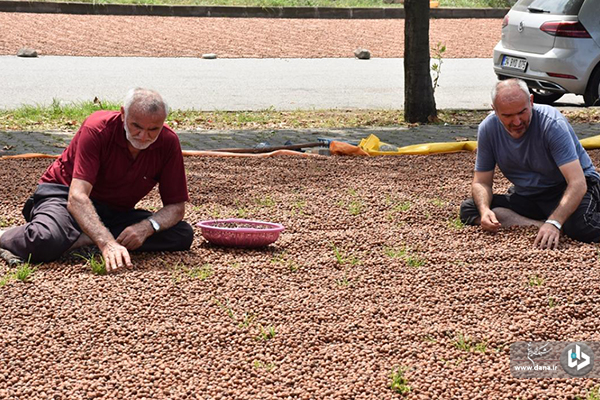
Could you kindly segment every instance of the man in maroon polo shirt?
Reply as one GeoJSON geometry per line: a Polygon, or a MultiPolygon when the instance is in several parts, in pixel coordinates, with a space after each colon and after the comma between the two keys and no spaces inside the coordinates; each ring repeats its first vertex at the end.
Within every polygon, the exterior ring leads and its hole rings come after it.
{"type": "Polygon", "coordinates": [[[32,263],[56,260],[66,251],[85,245],[96,244],[101,251],[109,272],[132,265],[129,251],[177,251],[190,249],[193,238],[193,228],[183,220],[185,203],[189,199],[181,149],[177,135],[164,124],[168,111],[168,105],[156,91],[139,88],[130,90],[120,111],[97,111],[86,119],[66,150],[44,173],[33,196],[26,202],[23,212],[27,223],[0,233],[0,245],[5,256],[11,253],[22,259],[31,258],[32,263]],[[155,213],[133,207],[158,183],[163,208],[155,213]]]}

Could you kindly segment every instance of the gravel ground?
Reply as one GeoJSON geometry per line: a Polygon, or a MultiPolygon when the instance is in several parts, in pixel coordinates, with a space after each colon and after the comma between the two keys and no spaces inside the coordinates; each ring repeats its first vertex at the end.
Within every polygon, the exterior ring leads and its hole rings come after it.
{"type": "MultiPolygon", "coordinates": [[[[354,50],[360,47],[369,49],[374,57],[381,58],[403,57],[404,43],[404,20],[325,20],[195,18],[135,16],[95,16],[48,14],[0,13],[0,55],[14,55],[20,47],[33,47],[42,55],[83,56],[198,57],[205,53],[215,53],[222,58],[308,58],[353,57],[354,50]]],[[[446,45],[445,58],[490,58],[494,47],[501,37],[501,20],[497,19],[431,19],[430,42],[434,46],[438,41],[446,45]]]]}
{"type": "MultiPolygon", "coordinates": [[[[393,399],[403,397],[388,388],[390,371],[396,366],[405,367],[411,399],[573,399],[594,384],[590,379],[518,380],[510,376],[508,346],[515,341],[600,340],[598,247],[564,239],[558,251],[532,249],[535,229],[510,229],[491,236],[474,227],[459,227],[455,222],[458,205],[468,195],[474,157],[470,152],[446,155],[363,158],[186,159],[191,195],[186,218],[191,222],[218,217],[238,216],[284,223],[286,230],[275,244],[261,250],[236,250],[213,247],[198,234],[190,253],[134,255],[135,269],[111,276],[95,276],[80,258],[70,257],[38,267],[30,282],[13,281],[0,288],[0,398],[21,399],[143,399],[393,399]],[[455,347],[461,336],[471,340],[470,351],[455,347]],[[534,276],[544,279],[538,287],[526,283],[534,276]]],[[[22,223],[18,210],[50,160],[0,160],[2,223],[22,223]]],[[[142,206],[158,206],[156,192],[142,206]]],[[[590,152],[596,165],[600,165],[600,151],[590,152]]],[[[508,182],[498,177],[496,188],[505,188],[508,182]]]]}

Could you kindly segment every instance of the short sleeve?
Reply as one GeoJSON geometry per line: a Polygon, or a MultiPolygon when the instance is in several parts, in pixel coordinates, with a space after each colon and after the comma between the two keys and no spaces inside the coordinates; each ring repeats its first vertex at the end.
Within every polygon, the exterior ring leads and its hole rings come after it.
{"type": "Polygon", "coordinates": [[[496,165],[496,161],[492,147],[491,136],[490,119],[488,118],[479,125],[478,130],[477,151],[475,167],[475,171],[480,172],[494,171],[496,165]]]}
{"type": "Polygon", "coordinates": [[[571,135],[568,123],[564,120],[559,119],[550,121],[546,129],[546,133],[549,149],[550,152],[555,162],[558,167],[573,161],[579,159],[577,152],[575,143],[573,141],[574,135],[571,135]]]}
{"type": "Polygon", "coordinates": [[[100,166],[100,161],[102,148],[99,131],[89,128],[85,123],[80,129],[80,135],[76,144],[75,157],[73,164],[73,178],[84,180],[93,186],[96,182],[100,166]]]}
{"type": "Polygon", "coordinates": [[[170,140],[168,148],[169,155],[159,179],[159,190],[163,206],[189,201],[189,197],[185,172],[183,157],[179,142],[176,138],[170,140]]]}

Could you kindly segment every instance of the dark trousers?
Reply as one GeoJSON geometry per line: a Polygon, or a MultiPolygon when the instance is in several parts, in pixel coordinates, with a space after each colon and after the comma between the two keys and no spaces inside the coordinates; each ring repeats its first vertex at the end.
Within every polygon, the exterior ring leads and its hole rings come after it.
{"type": "MultiPolygon", "coordinates": [[[[587,191],[578,207],[563,225],[563,233],[573,239],[587,243],[600,242],[600,182],[595,178],[587,177],[587,191]]],[[[546,190],[539,194],[531,196],[522,196],[510,191],[505,195],[494,194],[490,208],[502,207],[510,209],[520,215],[535,220],[546,220],[557,207],[566,189],[566,184],[546,190]]],[[[480,215],[472,197],[462,203],[460,209],[460,217],[463,223],[473,225],[480,215]]]]}
{"type": "MultiPolygon", "coordinates": [[[[64,185],[44,183],[39,185],[33,195],[26,203],[23,209],[23,215],[28,223],[6,231],[2,237],[2,246],[8,250],[26,260],[31,256],[31,262],[44,262],[56,260],[74,244],[82,232],[77,222],[67,210],[67,204],[69,187],[64,185]]],[[[150,236],[137,251],[177,251],[188,250],[191,246],[193,239],[193,229],[187,222],[181,221],[174,226],[150,236]]],[[[127,227],[148,218],[153,213],[140,209],[135,209],[124,211],[117,211],[103,204],[93,202],[100,219],[109,230],[115,238],[127,227]]]]}

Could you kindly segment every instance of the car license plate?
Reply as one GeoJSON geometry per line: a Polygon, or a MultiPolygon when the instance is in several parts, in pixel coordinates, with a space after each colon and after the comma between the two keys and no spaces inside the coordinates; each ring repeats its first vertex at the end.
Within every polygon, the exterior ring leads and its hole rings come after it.
{"type": "Polygon", "coordinates": [[[517,69],[524,72],[527,66],[527,62],[525,59],[512,57],[508,56],[504,56],[502,62],[502,67],[507,68],[517,69]]]}

